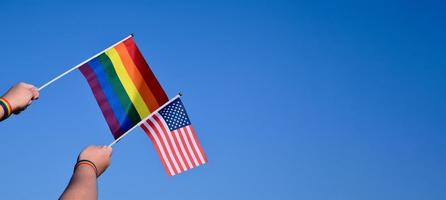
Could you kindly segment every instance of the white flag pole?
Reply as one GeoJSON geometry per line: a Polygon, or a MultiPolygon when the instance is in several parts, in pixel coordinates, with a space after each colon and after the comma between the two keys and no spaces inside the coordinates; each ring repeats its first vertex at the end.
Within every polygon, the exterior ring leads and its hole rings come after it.
{"type": "Polygon", "coordinates": [[[131,37],[133,37],[133,34],[130,34],[130,35],[120,41],[116,43],[104,50],[91,57],[79,64],[73,67],[65,72],[54,78],[45,84],[38,88],[39,92],[40,91],[57,80],[68,74],[73,71],[77,69],[94,58],[98,56],[103,53],[112,48],[118,44],[130,38],[131,37]]]}
{"type": "Polygon", "coordinates": [[[111,147],[118,142],[133,130],[137,127],[144,123],[146,121],[150,118],[160,110],[175,100],[181,97],[182,95],[182,93],[181,92],[164,104],[157,109],[153,112],[149,114],[146,118],[142,119],[142,120],[127,131],[123,134],[117,139],[115,140],[110,144],[107,146],[111,147]]]}

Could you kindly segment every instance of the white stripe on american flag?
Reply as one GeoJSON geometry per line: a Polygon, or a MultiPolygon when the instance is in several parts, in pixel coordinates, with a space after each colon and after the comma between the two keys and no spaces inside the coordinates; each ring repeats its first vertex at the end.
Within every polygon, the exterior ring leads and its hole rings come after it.
{"type": "Polygon", "coordinates": [[[164,126],[164,130],[169,131],[164,134],[168,135],[170,141],[173,147],[173,151],[175,152],[176,156],[180,162],[180,163],[182,167],[181,171],[185,171],[189,168],[186,167],[184,162],[180,154],[176,143],[172,137],[172,133],[171,133],[169,128],[164,120],[161,115],[160,116],[158,112],[154,117],[158,118],[156,120],[161,122],[161,125],[164,126]]]}
{"type": "Polygon", "coordinates": [[[185,129],[186,127],[186,132],[188,132],[189,136],[192,141],[194,147],[200,159],[202,165],[203,164],[205,163],[205,161],[203,157],[202,153],[198,147],[196,143],[195,138],[192,134],[193,134],[191,128],[190,130],[190,126],[186,126],[185,129]]]}
{"type": "Polygon", "coordinates": [[[176,130],[173,132],[179,143],[180,149],[181,147],[181,152],[185,158],[188,165],[189,170],[190,169],[194,167],[193,166],[189,158],[189,156],[188,156],[183,143],[181,139],[180,138],[179,132],[176,130]]]}
{"type": "Polygon", "coordinates": [[[206,156],[204,153],[192,126],[190,124],[181,128],[179,128],[173,131],[170,131],[169,126],[160,113],[156,113],[141,125],[150,137],[166,170],[169,176],[173,176],[187,170],[198,166],[207,162],[206,156]]]}
{"type": "Polygon", "coordinates": [[[143,124],[149,131],[149,134],[151,134],[155,140],[156,142],[156,144],[161,153],[162,157],[161,159],[163,159],[167,166],[168,170],[172,176],[175,174],[167,157],[164,150],[163,146],[162,146],[160,141],[155,132],[149,124],[148,124],[146,120],[143,124]]]}
{"type": "Polygon", "coordinates": [[[192,149],[188,139],[187,137],[188,137],[185,133],[185,132],[183,128],[181,128],[179,129],[182,134],[182,136],[186,144],[187,148],[189,151],[189,153],[193,159],[193,160],[195,164],[195,166],[198,166],[199,164],[192,149]]]}
{"type": "Polygon", "coordinates": [[[163,140],[164,145],[166,148],[170,158],[172,161],[174,165],[175,169],[177,173],[180,173],[182,171],[179,168],[178,163],[176,161],[172,152],[172,150],[166,138],[166,135],[167,133],[163,131],[157,121],[152,118],[149,118],[149,119],[155,126],[158,131],[158,132],[161,136],[162,142],[163,140]]]}

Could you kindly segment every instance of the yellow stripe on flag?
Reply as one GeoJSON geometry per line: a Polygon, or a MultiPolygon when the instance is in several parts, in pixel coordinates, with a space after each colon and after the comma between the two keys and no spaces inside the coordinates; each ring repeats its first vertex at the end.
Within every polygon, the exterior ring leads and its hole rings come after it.
{"type": "Polygon", "coordinates": [[[149,115],[150,113],[149,109],[148,108],[138,90],[132,81],[125,68],[118,53],[117,52],[114,48],[112,48],[106,52],[106,54],[110,59],[120,80],[130,99],[134,105],[138,113],[141,118],[142,119],[149,115]]]}

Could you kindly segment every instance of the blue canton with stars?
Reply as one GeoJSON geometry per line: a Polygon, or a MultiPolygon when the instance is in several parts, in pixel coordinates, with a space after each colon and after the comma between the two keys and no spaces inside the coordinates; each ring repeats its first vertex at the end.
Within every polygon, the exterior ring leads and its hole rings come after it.
{"type": "Polygon", "coordinates": [[[171,131],[187,126],[191,124],[190,120],[183,105],[182,101],[178,98],[165,107],[160,110],[159,113],[164,119],[166,122],[170,130],[171,131]]]}

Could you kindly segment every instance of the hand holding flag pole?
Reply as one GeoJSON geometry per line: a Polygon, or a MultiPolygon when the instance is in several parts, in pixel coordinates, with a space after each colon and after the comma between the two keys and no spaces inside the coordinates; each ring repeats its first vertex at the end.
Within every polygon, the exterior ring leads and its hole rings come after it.
{"type": "Polygon", "coordinates": [[[112,48],[118,44],[134,36],[134,34],[133,33],[128,36],[120,41],[116,43],[104,50],[89,58],[77,65],[68,70],[56,77],[51,80],[40,87],[37,89],[40,91],[42,90],[54,82],[68,74],[77,69],[94,58],[98,56],[112,48]]]}

